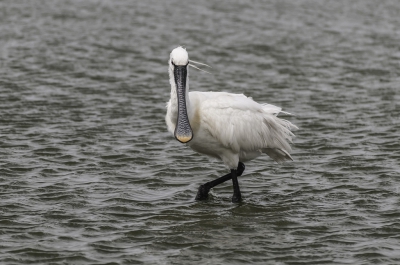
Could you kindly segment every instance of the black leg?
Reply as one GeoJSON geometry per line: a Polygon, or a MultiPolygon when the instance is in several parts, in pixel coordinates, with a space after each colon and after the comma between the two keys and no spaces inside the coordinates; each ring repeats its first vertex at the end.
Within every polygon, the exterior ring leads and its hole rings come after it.
{"type": "Polygon", "coordinates": [[[233,169],[231,171],[233,187],[234,192],[233,193],[232,202],[235,203],[241,202],[242,198],[241,199],[241,194],[238,181],[237,178],[237,170],[233,169]]]}
{"type": "MultiPolygon", "coordinates": [[[[195,199],[198,200],[203,200],[207,199],[210,189],[228,180],[232,179],[232,170],[231,173],[225,175],[219,178],[204,184],[199,187],[198,192],[195,199]]],[[[238,167],[236,171],[236,183],[237,181],[237,176],[241,176],[243,173],[245,169],[245,165],[241,162],[239,162],[238,167]]],[[[239,189],[239,193],[240,195],[240,191],[239,189]]]]}

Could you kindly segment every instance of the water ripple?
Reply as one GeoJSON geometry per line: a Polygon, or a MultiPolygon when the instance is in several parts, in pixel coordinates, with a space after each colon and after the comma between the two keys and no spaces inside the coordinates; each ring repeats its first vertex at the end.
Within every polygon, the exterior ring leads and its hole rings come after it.
{"type": "Polygon", "coordinates": [[[398,61],[400,57],[398,49],[400,20],[398,2],[351,1],[235,1],[226,2],[190,1],[184,3],[172,0],[161,3],[157,1],[45,1],[0,2],[0,90],[0,263],[9,264],[313,264],[396,264],[400,262],[399,181],[399,132],[400,105],[398,61]],[[214,188],[206,202],[194,202],[197,186],[226,173],[222,163],[197,154],[176,142],[166,130],[164,122],[165,104],[169,97],[167,66],[168,54],[176,45],[185,45],[194,59],[214,66],[212,76],[190,71],[191,90],[217,90],[244,93],[258,101],[279,105],[296,116],[288,118],[301,128],[296,133],[293,156],[295,162],[279,166],[266,157],[248,163],[244,175],[240,179],[244,202],[238,205],[231,203],[232,187],[228,184],[214,188]]]}

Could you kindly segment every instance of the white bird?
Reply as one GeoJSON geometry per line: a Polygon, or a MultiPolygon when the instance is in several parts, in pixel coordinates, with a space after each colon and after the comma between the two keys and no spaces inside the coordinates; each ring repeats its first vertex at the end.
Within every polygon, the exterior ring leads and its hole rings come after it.
{"type": "Polygon", "coordinates": [[[241,202],[241,194],[237,178],[242,174],[245,168],[243,162],[249,161],[265,153],[277,162],[280,163],[286,160],[293,160],[289,153],[291,149],[290,144],[294,135],[291,131],[298,128],[290,122],[276,117],[281,111],[280,107],[267,104],[260,104],[242,94],[235,94],[223,92],[189,92],[188,66],[194,61],[190,60],[187,52],[183,47],[177,47],[171,52],[169,62],[169,74],[171,89],[171,96],[167,106],[166,123],[169,130],[179,142],[185,143],[194,151],[222,160],[231,171],[229,174],[201,185],[196,196],[196,200],[202,200],[206,199],[211,188],[232,178],[234,192],[233,193],[232,202],[241,202]]]}

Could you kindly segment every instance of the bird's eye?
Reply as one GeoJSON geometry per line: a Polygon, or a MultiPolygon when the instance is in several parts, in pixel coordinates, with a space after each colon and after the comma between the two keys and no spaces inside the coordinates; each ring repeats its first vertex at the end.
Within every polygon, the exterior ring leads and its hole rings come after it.
{"type": "Polygon", "coordinates": [[[176,66],[172,60],[171,58],[171,62],[173,66],[176,66]]]}

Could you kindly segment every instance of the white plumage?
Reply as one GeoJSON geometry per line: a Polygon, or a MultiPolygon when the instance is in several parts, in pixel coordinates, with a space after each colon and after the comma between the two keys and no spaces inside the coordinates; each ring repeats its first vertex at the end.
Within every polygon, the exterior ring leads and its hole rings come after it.
{"type": "Polygon", "coordinates": [[[291,130],[298,128],[289,121],[276,117],[281,112],[281,108],[268,104],[260,104],[242,94],[236,94],[221,92],[189,92],[189,82],[187,66],[191,62],[185,49],[178,47],[171,52],[169,63],[169,71],[171,90],[171,97],[167,105],[166,123],[169,131],[174,134],[177,140],[186,144],[195,151],[222,160],[232,173],[222,177],[214,183],[210,182],[200,186],[196,199],[205,199],[211,188],[229,179],[233,179],[234,193],[232,201],[239,202],[241,197],[236,175],[240,176],[244,169],[244,163],[240,173],[238,167],[239,162],[245,162],[253,159],[264,153],[268,155],[278,163],[292,159],[290,155],[291,149],[290,144],[294,135],[291,130]]]}
{"type": "MultiPolygon", "coordinates": [[[[236,94],[221,92],[189,92],[188,78],[186,88],[187,98],[186,103],[189,120],[193,131],[193,139],[186,144],[195,151],[220,159],[231,169],[237,167],[239,161],[244,162],[251,160],[265,152],[278,163],[290,158],[291,148],[289,144],[294,136],[291,130],[298,128],[290,122],[276,117],[281,112],[281,108],[268,104],[260,104],[242,94],[236,94]]],[[[187,64],[187,51],[178,46],[171,54],[170,65],[169,69],[171,89],[171,98],[167,105],[166,123],[170,132],[174,134],[177,118],[177,106],[176,87],[173,74],[173,67],[171,59],[181,65],[187,64]]]]}

